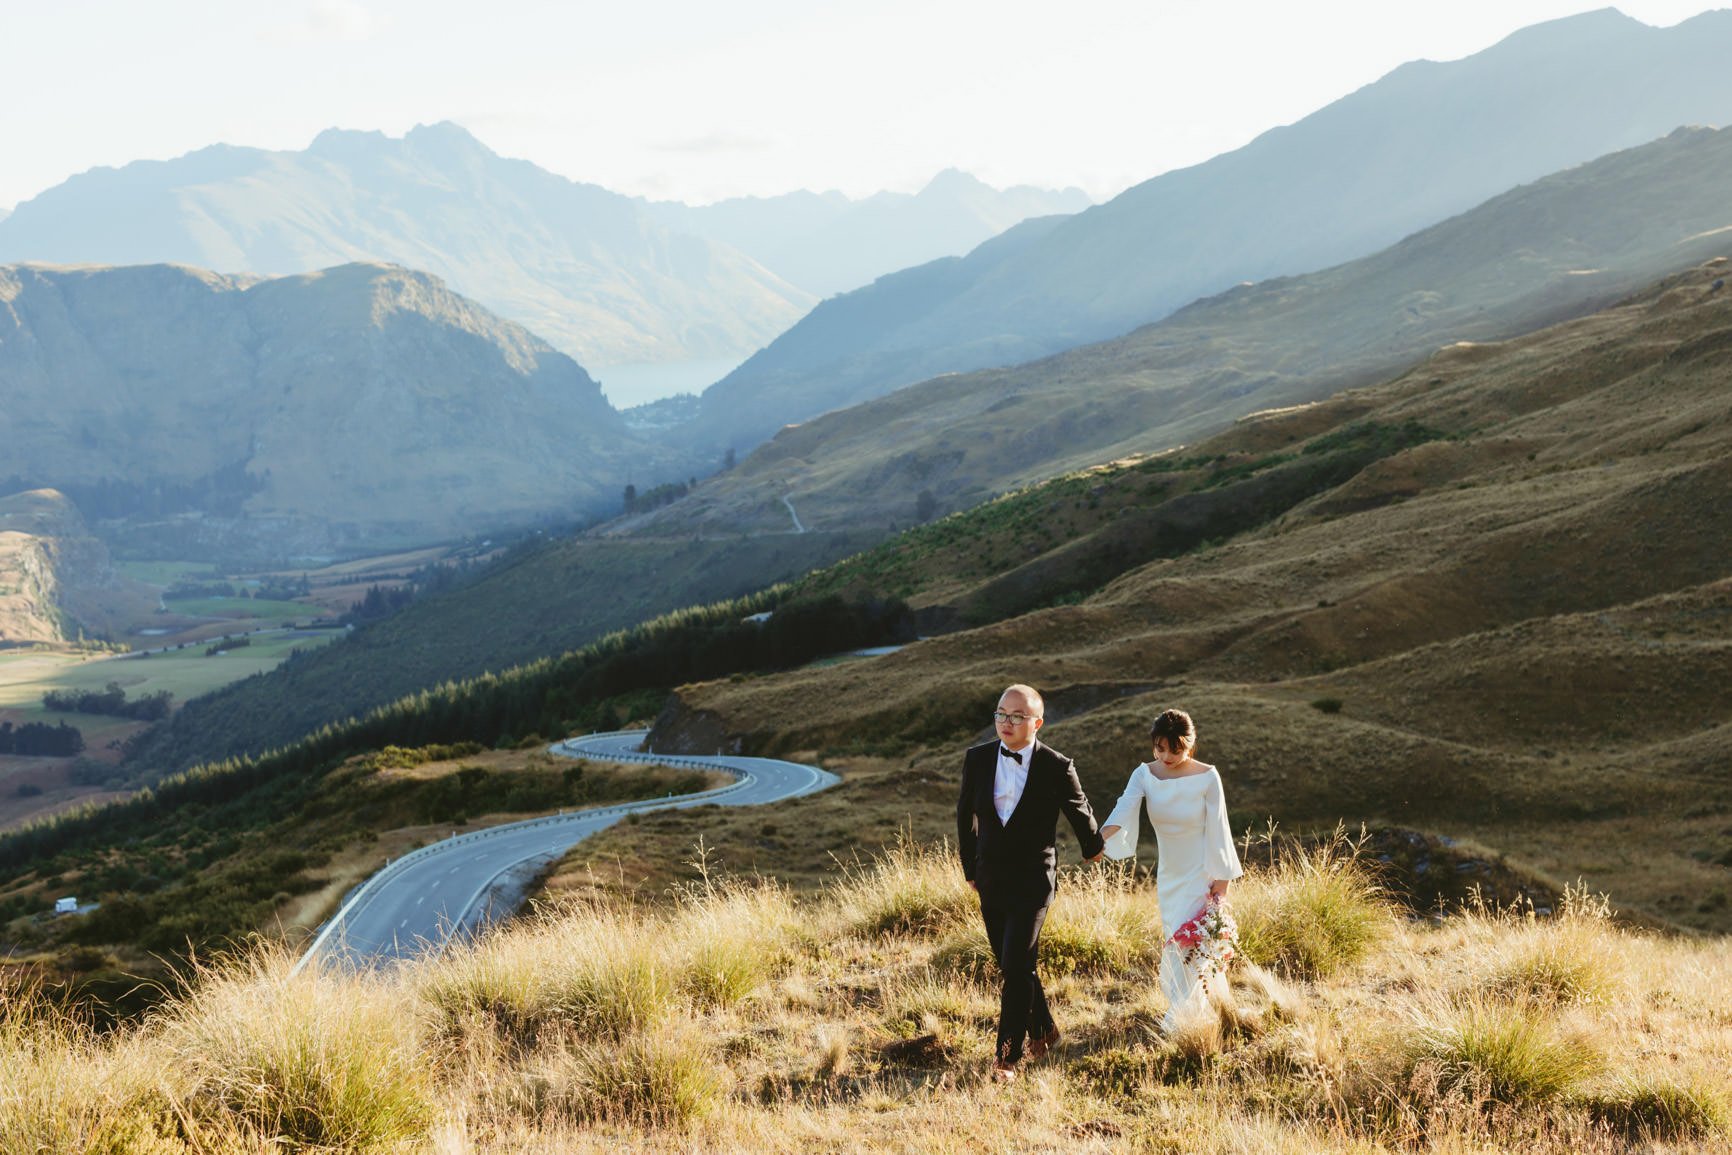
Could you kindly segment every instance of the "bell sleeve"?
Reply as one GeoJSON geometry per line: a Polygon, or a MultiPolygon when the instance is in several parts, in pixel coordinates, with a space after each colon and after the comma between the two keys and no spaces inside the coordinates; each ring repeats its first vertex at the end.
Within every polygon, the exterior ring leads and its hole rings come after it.
{"type": "Polygon", "coordinates": [[[1240,877],[1244,873],[1236,851],[1224,799],[1224,790],[1217,771],[1209,770],[1210,780],[1205,789],[1205,801],[1204,864],[1206,877],[1211,881],[1231,880],[1240,877]]]}
{"type": "Polygon", "coordinates": [[[1115,861],[1135,857],[1141,822],[1141,809],[1145,796],[1142,778],[1144,768],[1140,763],[1132,772],[1123,793],[1102,827],[1117,825],[1120,829],[1105,841],[1105,856],[1115,861]]]}

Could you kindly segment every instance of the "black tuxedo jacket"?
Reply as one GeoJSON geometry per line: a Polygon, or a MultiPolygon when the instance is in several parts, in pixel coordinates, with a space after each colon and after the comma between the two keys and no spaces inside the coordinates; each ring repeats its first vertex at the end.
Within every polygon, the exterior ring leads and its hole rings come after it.
{"type": "Polygon", "coordinates": [[[1072,761],[1036,740],[1024,753],[1029,769],[1025,790],[1007,822],[1001,822],[993,804],[998,740],[971,747],[965,754],[957,815],[958,844],[965,876],[977,885],[983,902],[1013,902],[1044,905],[1056,888],[1055,849],[1057,819],[1062,810],[1074,829],[1085,858],[1092,858],[1104,848],[1093,813],[1072,761]]]}

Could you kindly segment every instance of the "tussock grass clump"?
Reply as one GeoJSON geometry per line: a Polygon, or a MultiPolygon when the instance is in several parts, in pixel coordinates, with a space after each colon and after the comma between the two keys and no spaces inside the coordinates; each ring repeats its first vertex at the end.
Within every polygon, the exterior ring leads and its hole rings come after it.
{"type": "Polygon", "coordinates": [[[1272,831],[1268,839],[1272,863],[1267,869],[1252,871],[1233,886],[1230,899],[1239,930],[1241,954],[1246,960],[1299,978],[1324,979],[1363,960],[1377,943],[1387,938],[1395,919],[1369,866],[1359,856],[1360,845],[1338,827],[1332,839],[1310,848],[1293,843],[1278,845],[1272,831]]]}
{"type": "Polygon", "coordinates": [[[1544,922],[1529,917],[1505,929],[1493,954],[1485,985],[1492,991],[1510,997],[1562,1003],[1610,1004],[1626,984],[1623,954],[1625,935],[1611,922],[1609,905],[1588,896],[1584,889],[1567,889],[1557,916],[1544,922]]]}
{"type": "Polygon", "coordinates": [[[848,932],[879,936],[940,934],[967,919],[977,917],[978,895],[964,879],[954,847],[947,840],[934,844],[918,843],[905,832],[869,864],[844,866],[843,877],[832,893],[836,909],[848,932]]]}
{"type": "Polygon", "coordinates": [[[701,1007],[730,1007],[750,997],[789,961],[790,946],[805,936],[806,928],[786,889],[773,882],[711,884],[707,877],[702,885],[681,891],[679,913],[668,928],[666,940],[679,989],[701,1007]]]}
{"type": "Polygon", "coordinates": [[[959,926],[942,940],[932,954],[931,963],[934,969],[942,973],[952,974],[974,981],[983,981],[996,974],[996,962],[982,926],[978,924],[971,926],[959,926]]]}
{"type": "Polygon", "coordinates": [[[428,1050],[421,1022],[387,980],[371,976],[343,976],[313,968],[292,975],[290,959],[280,950],[261,946],[243,957],[226,960],[200,973],[195,993],[169,1003],[155,1026],[168,1060],[187,1077],[186,1102],[194,1116],[221,1126],[224,1115],[250,1129],[295,1145],[358,1151],[382,1150],[426,1138],[436,1115],[431,1070],[436,1056],[428,1050]]]}
{"type": "Polygon", "coordinates": [[[132,1032],[104,1043],[82,1024],[59,1013],[29,993],[0,990],[0,1151],[49,1155],[166,1150],[173,1125],[171,1090],[147,1049],[132,1032]]]}
{"type": "Polygon", "coordinates": [[[1131,869],[1106,867],[1066,872],[1059,897],[1045,925],[1042,938],[1041,965],[1044,972],[1053,975],[1127,973],[1157,965],[1162,947],[1160,911],[1147,885],[1140,885],[1131,869]]]}
{"type": "Polygon", "coordinates": [[[802,931],[799,916],[785,890],[774,884],[706,883],[681,891],[674,912],[655,916],[598,903],[574,903],[524,922],[509,932],[453,948],[418,970],[418,989],[447,1033],[460,1034],[474,1019],[489,1022],[525,1047],[533,1046],[545,1032],[569,1029],[619,1038],[659,1023],[681,1010],[731,1007],[761,988],[788,958],[790,945],[802,931]]]}
{"type": "Polygon", "coordinates": [[[527,1067],[523,1081],[509,1104],[516,1114],[545,1123],[607,1123],[651,1127],[682,1128],[715,1110],[729,1089],[727,1069],[695,1028],[685,1024],[667,1023],[617,1040],[551,1048],[538,1053],[527,1067]]]}
{"type": "Polygon", "coordinates": [[[575,905],[557,916],[543,916],[508,934],[488,936],[476,943],[454,947],[418,972],[420,993],[448,1032],[459,1033],[475,1018],[490,1022],[525,1045],[531,1045],[545,1029],[569,1027],[618,1036],[662,1020],[675,1008],[677,975],[666,959],[666,944],[657,925],[631,911],[612,910],[596,905],[575,905]]]}
{"type": "Polygon", "coordinates": [[[1435,1073],[1439,1087],[1447,1091],[1462,1092],[1499,1103],[1529,1103],[1556,1100],[1602,1069],[1602,1057],[1582,1038],[1562,1033],[1541,1007],[1471,997],[1455,1004],[1441,1003],[1418,1014],[1406,1051],[1410,1075],[1427,1067],[1435,1073]]]}
{"type": "Polygon", "coordinates": [[[1689,1141],[1727,1135],[1732,1129],[1732,1115],[1722,1092],[1696,1079],[1679,1080],[1655,1075],[1627,1075],[1609,1090],[1583,1100],[1592,1117],[1636,1140],[1689,1141]]]}
{"type": "MultiPolygon", "coordinates": [[[[894,1037],[902,1040],[922,1034],[948,1036],[956,1025],[970,1023],[977,1013],[973,1002],[980,994],[946,975],[938,967],[929,967],[887,984],[883,993],[883,1028],[894,1037]]],[[[989,1009],[983,1001],[979,1009],[983,1014],[989,1009]]]]}

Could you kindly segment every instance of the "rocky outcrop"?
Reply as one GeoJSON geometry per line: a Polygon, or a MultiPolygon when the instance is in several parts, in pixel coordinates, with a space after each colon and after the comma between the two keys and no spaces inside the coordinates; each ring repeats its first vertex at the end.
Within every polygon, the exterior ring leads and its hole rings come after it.
{"type": "Polygon", "coordinates": [[[669,754],[713,754],[724,751],[735,754],[745,752],[745,742],[742,736],[729,733],[721,716],[709,711],[694,709],[685,704],[677,692],[670,696],[646,737],[644,748],[651,752],[669,754]]]}
{"type": "Polygon", "coordinates": [[[0,649],[71,640],[77,627],[63,608],[66,597],[74,589],[100,586],[113,578],[107,551],[87,530],[76,508],[60,492],[40,490],[0,498],[0,649]]]}

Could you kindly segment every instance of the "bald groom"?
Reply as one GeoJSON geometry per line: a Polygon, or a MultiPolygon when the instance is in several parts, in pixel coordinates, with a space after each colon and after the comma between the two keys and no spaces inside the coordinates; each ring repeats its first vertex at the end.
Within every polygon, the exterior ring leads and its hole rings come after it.
{"type": "Polygon", "coordinates": [[[1087,860],[1099,859],[1104,845],[1072,760],[1039,742],[1036,737],[1044,722],[1044,701],[1037,690],[1018,683],[1004,690],[994,714],[997,740],[972,747],[965,753],[957,816],[958,842],[964,874],[979,895],[987,935],[1003,977],[993,1077],[1006,1083],[1016,1078],[1027,1038],[1029,1057],[1041,1058],[1059,1039],[1036,968],[1041,931],[1056,888],[1056,826],[1061,811],[1067,816],[1087,860]]]}

